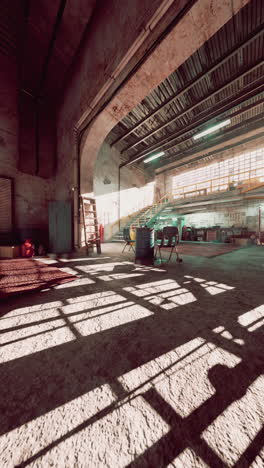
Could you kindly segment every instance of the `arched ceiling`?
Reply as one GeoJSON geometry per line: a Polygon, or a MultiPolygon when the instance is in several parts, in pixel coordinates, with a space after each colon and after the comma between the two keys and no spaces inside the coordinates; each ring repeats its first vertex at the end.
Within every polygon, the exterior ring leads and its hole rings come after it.
{"type": "Polygon", "coordinates": [[[130,163],[140,162],[149,155],[164,151],[164,156],[151,163],[151,167],[160,168],[172,162],[180,163],[187,155],[203,151],[205,155],[213,145],[241,136],[253,129],[264,127],[263,121],[264,113],[264,63],[263,59],[264,41],[264,4],[262,0],[252,0],[242,9],[184,63],[165,80],[114,128],[108,136],[107,141],[121,152],[123,160],[130,163]],[[231,119],[230,125],[212,134],[197,140],[193,138],[195,134],[225,119],[231,119]]]}

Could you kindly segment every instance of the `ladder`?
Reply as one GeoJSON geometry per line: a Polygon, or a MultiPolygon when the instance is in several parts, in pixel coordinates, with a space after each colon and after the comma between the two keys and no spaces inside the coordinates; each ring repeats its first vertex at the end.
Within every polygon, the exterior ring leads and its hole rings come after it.
{"type": "Polygon", "coordinates": [[[83,219],[84,235],[85,243],[88,252],[89,247],[96,245],[98,255],[101,254],[101,248],[100,239],[99,226],[97,217],[96,206],[96,202],[94,198],[90,198],[82,196],[81,198],[82,202],[82,211],[83,219]]]}

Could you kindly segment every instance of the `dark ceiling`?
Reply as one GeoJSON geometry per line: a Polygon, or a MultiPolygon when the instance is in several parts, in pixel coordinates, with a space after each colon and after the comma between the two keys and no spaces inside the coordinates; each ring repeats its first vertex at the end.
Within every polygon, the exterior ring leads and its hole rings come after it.
{"type": "Polygon", "coordinates": [[[18,61],[21,88],[26,92],[38,97],[47,96],[53,98],[57,96],[66,78],[85,33],[96,5],[96,0],[16,0],[12,1],[12,9],[8,0],[1,0],[0,7],[0,52],[13,57],[18,61]]]}
{"type": "Polygon", "coordinates": [[[171,162],[179,162],[187,155],[202,151],[207,152],[210,147],[221,142],[229,140],[236,136],[242,135],[253,129],[263,126],[264,108],[264,39],[264,0],[252,0],[220,30],[163,82],[115,127],[107,137],[107,141],[120,150],[124,161],[139,161],[146,156],[161,150],[166,153],[163,157],[150,164],[156,169],[171,162]],[[192,138],[199,131],[227,118],[231,118],[231,124],[224,129],[196,141],[192,138]]]}
{"type": "Polygon", "coordinates": [[[96,0],[76,0],[68,2],[59,0],[40,0],[36,1],[31,1],[28,15],[26,37],[23,49],[22,68],[21,66],[22,78],[22,83],[25,88],[33,91],[33,94],[40,92],[42,94],[56,96],[62,85],[71,65],[95,6],[96,0]]]}

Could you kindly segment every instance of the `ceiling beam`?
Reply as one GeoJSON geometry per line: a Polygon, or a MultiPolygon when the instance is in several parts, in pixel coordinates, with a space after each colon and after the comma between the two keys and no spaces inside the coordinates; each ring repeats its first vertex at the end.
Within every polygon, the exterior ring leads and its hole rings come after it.
{"type": "MultiPolygon", "coordinates": [[[[190,106],[166,123],[156,128],[154,131],[150,132],[144,137],[132,145],[129,146],[122,150],[121,153],[122,154],[132,149],[139,144],[143,142],[165,128],[167,126],[172,123],[174,123],[185,115],[216,95],[246,76],[248,75],[258,68],[264,65],[264,60],[260,60],[259,62],[245,71],[236,75],[234,78],[218,88],[211,93],[207,94],[204,98],[194,104],[190,106]]],[[[163,148],[164,144],[175,138],[174,137],[175,133],[173,133],[166,137],[161,139],[156,143],[147,149],[142,151],[136,155],[136,157],[145,156],[155,150],[163,148]]],[[[251,82],[247,87],[253,84],[251,82]]]]}
{"type": "Polygon", "coordinates": [[[212,67],[201,73],[185,87],[177,93],[172,96],[159,106],[152,112],[146,117],[141,120],[124,134],[120,137],[115,140],[111,145],[112,146],[118,143],[127,137],[150,119],[154,117],[165,107],[181,97],[185,93],[190,90],[193,86],[197,84],[209,74],[213,72],[219,67],[221,66],[231,58],[238,53],[238,51],[246,47],[255,40],[263,34],[263,25],[250,38],[245,41],[240,43],[238,47],[234,47],[231,52],[221,57],[212,67]]]}
{"type": "MultiPolygon", "coordinates": [[[[246,106],[228,116],[231,117],[231,118],[242,115],[247,112],[262,104],[264,104],[264,98],[258,101],[253,103],[253,104],[246,106]]],[[[180,144],[184,143],[193,139],[192,135],[191,137],[188,137],[183,140],[182,140],[172,147],[172,148],[177,146],[180,144]]],[[[167,161],[172,158],[173,158],[173,155],[166,157],[166,161],[167,161]]],[[[232,127],[230,127],[230,129],[234,128],[234,126],[232,127]]],[[[263,91],[264,91],[264,85],[263,87],[263,91]]],[[[263,96],[263,92],[261,93],[263,96]]]]}
{"type": "MultiPolygon", "coordinates": [[[[208,115],[202,119],[197,119],[197,121],[194,121],[193,124],[185,128],[185,131],[182,131],[177,138],[177,140],[182,137],[186,135],[195,128],[197,128],[197,123],[201,120],[204,122],[210,122],[211,118],[212,118],[216,115],[222,115],[229,111],[234,109],[249,101],[253,97],[249,98],[248,98],[243,101],[240,100],[240,102],[234,105],[234,101],[232,101],[230,106],[223,106],[221,114],[219,114],[217,110],[210,115],[210,120],[208,120],[208,115]]],[[[227,115],[228,117],[232,118],[243,114],[248,111],[253,109],[263,103],[264,99],[259,99],[259,100],[232,113],[227,115]]],[[[166,151],[170,150],[175,147],[176,147],[180,144],[193,139],[193,134],[184,139],[172,144],[169,148],[166,148],[166,151]]],[[[264,91],[264,85],[262,84],[260,88],[260,93],[256,96],[252,96],[255,97],[262,96],[264,91]]]]}
{"type": "MultiPolygon", "coordinates": [[[[167,142],[163,143],[161,147],[165,152],[177,146],[181,143],[188,140],[193,138],[193,135],[189,136],[185,139],[179,142],[178,140],[188,134],[193,130],[198,128],[206,123],[213,123],[212,120],[216,117],[225,116],[226,113],[232,111],[238,107],[245,104],[254,97],[261,97],[264,91],[264,87],[263,80],[258,80],[257,86],[252,89],[242,92],[236,97],[232,101],[226,100],[218,106],[210,113],[206,110],[197,118],[188,126],[186,126],[181,130],[175,133],[172,138],[170,137],[167,142]]],[[[138,161],[142,159],[147,155],[144,151],[143,153],[139,154],[134,157],[130,158],[129,162],[133,162],[138,161]]],[[[243,112],[243,107],[239,112],[231,114],[231,118],[238,114],[243,112]]],[[[153,147],[149,147],[149,152],[153,152],[153,150],[158,149],[155,144],[153,149],[153,147]]],[[[261,102],[257,101],[256,103],[253,103],[253,107],[256,107],[261,102]]]]}
{"type": "MultiPolygon", "coordinates": [[[[208,153],[206,151],[222,143],[246,134],[256,129],[264,128],[263,123],[264,112],[258,115],[258,119],[256,122],[256,117],[254,117],[238,124],[230,129],[226,129],[222,134],[215,137],[213,142],[211,141],[202,142],[198,145],[194,145],[185,151],[179,151],[166,160],[164,163],[157,168],[159,174],[166,170],[170,170],[176,166],[171,167],[162,171],[162,167],[171,164],[175,161],[180,163],[181,158],[183,161],[183,163],[178,165],[186,165],[189,161],[184,163],[184,158],[194,155],[197,153],[204,152],[199,159],[205,158],[211,154],[215,154],[224,150],[222,149],[218,149],[208,153]],[[245,130],[245,125],[247,126],[245,130]]],[[[263,136],[258,134],[256,137],[263,136]]],[[[242,144],[239,141],[238,145],[242,144]]]]}
{"type": "Polygon", "coordinates": [[[264,132],[261,132],[249,137],[247,137],[242,139],[237,142],[231,143],[215,150],[209,152],[205,154],[201,154],[198,156],[191,159],[190,160],[190,156],[194,156],[197,154],[201,153],[201,151],[186,153],[181,163],[179,159],[178,162],[176,160],[173,166],[173,162],[169,163],[169,168],[167,164],[156,169],[156,176],[172,170],[184,167],[191,163],[200,161],[204,159],[215,155],[231,149],[253,141],[260,138],[264,137],[264,132]]]}

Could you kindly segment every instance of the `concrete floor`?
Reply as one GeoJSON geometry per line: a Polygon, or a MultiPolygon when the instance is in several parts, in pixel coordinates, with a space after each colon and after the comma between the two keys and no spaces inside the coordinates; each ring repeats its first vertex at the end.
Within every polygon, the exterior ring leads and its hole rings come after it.
{"type": "Polygon", "coordinates": [[[121,254],[122,246],[118,244],[104,244],[102,256],[49,262],[79,276],[77,280],[52,289],[13,298],[1,303],[0,458],[0,467],[152,467],[214,467],[263,467],[264,413],[263,339],[264,311],[263,283],[264,247],[247,248],[214,258],[184,256],[182,264],[171,264],[156,268],[134,265],[131,253],[121,254]]]}

